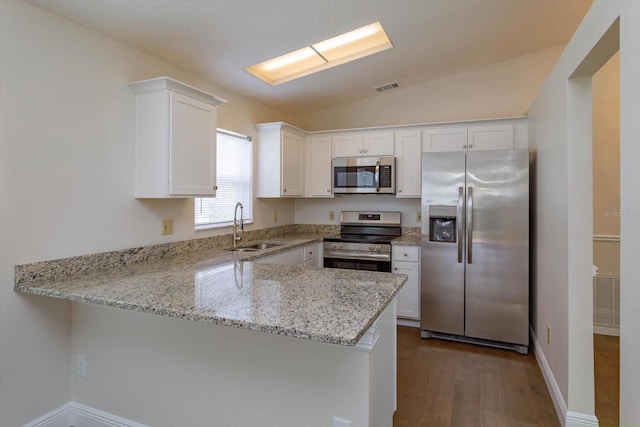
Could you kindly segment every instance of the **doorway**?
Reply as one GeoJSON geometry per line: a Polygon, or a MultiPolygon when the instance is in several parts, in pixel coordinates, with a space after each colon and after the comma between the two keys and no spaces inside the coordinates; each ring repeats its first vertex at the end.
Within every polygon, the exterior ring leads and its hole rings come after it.
{"type": "Polygon", "coordinates": [[[620,306],[620,218],[622,214],[620,207],[620,59],[618,51],[592,76],[592,139],[593,161],[593,261],[598,270],[594,272],[593,293],[595,410],[601,426],[619,426],[620,306]]]}

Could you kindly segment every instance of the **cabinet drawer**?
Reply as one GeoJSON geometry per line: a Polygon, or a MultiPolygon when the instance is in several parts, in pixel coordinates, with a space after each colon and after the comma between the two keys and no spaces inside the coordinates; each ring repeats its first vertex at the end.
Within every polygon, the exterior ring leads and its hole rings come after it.
{"type": "Polygon", "coordinates": [[[398,261],[419,262],[420,258],[420,248],[416,246],[393,246],[393,260],[398,261]]]}

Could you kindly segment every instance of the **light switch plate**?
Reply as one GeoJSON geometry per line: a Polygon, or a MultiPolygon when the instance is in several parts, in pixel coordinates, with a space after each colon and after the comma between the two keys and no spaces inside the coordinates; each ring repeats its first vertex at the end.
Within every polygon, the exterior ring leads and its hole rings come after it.
{"type": "Polygon", "coordinates": [[[163,219],[162,222],[162,235],[172,235],[173,233],[173,219],[163,219]]]}

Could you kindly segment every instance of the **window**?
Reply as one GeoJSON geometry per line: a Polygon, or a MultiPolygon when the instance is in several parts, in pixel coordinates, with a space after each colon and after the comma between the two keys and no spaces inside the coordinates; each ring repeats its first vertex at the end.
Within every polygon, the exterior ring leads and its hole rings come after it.
{"type": "Polygon", "coordinates": [[[253,148],[251,138],[243,135],[224,130],[217,129],[217,189],[215,198],[194,198],[195,229],[203,229],[228,226],[233,224],[234,209],[237,202],[241,202],[243,206],[243,218],[245,223],[252,222],[253,205],[252,171],[252,164],[253,148]]]}

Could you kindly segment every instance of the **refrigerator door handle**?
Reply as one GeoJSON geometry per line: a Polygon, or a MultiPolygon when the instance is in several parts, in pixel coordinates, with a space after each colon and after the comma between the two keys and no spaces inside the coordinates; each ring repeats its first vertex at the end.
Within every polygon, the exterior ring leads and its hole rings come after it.
{"type": "Polygon", "coordinates": [[[466,235],[467,243],[467,263],[470,264],[472,263],[472,255],[473,233],[473,188],[468,186],[467,195],[467,212],[466,210],[467,219],[466,223],[467,227],[467,237],[466,235]]]}
{"type": "Polygon", "coordinates": [[[457,210],[457,215],[456,222],[457,220],[457,225],[458,255],[458,263],[463,263],[463,251],[464,239],[463,220],[464,198],[464,187],[460,186],[459,189],[458,203],[457,210]]]}

